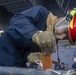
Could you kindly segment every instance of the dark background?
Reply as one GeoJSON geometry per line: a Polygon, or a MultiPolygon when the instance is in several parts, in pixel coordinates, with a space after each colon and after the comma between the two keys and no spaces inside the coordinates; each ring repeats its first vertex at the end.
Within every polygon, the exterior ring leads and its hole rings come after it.
{"type": "Polygon", "coordinates": [[[41,5],[46,7],[49,11],[53,12],[53,14],[59,17],[65,16],[67,11],[67,8],[71,8],[72,9],[76,7],[76,0],[4,0],[0,0],[0,30],[4,30],[6,27],[7,29],[8,23],[13,15],[20,12],[21,11],[25,10],[33,6],[41,5]],[[61,5],[62,1],[63,1],[62,7],[61,5]],[[68,7],[67,5],[68,3],[68,7]]]}

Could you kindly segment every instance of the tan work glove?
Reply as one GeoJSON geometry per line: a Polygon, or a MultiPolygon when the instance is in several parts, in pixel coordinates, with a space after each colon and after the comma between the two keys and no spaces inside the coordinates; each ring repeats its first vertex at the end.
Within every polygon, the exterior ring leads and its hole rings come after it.
{"type": "Polygon", "coordinates": [[[42,52],[44,52],[45,55],[48,55],[55,52],[55,48],[56,40],[52,32],[50,31],[44,31],[42,32],[37,32],[37,33],[33,35],[32,39],[34,43],[35,43],[40,47],[42,52]]]}
{"type": "Polygon", "coordinates": [[[41,60],[41,53],[40,52],[36,52],[34,53],[30,53],[30,55],[28,57],[28,61],[30,62],[34,62],[38,60],[41,60]]]}
{"type": "Polygon", "coordinates": [[[57,16],[54,15],[50,12],[47,18],[46,23],[46,31],[52,31],[53,32],[55,25],[56,19],[57,21],[57,16]]]}
{"type": "Polygon", "coordinates": [[[30,53],[30,55],[28,57],[28,62],[32,63],[33,62],[40,66],[39,69],[43,69],[42,60],[41,61],[42,57],[42,54],[40,52],[36,52],[34,53],[30,53]]]}

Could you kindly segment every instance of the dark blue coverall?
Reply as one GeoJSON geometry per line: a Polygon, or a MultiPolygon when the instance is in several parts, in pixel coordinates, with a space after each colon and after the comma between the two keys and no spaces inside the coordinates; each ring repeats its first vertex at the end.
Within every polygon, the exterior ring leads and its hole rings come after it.
{"type": "Polygon", "coordinates": [[[76,62],[74,62],[72,66],[72,68],[76,69],[76,62]]]}
{"type": "Polygon", "coordinates": [[[17,14],[13,16],[9,23],[9,27],[4,31],[4,33],[0,38],[0,65],[9,66],[22,66],[24,61],[26,61],[26,58],[29,52],[33,51],[33,49],[36,50],[34,49],[35,45],[32,40],[32,36],[39,30],[43,30],[43,32],[46,28],[46,20],[49,13],[50,13],[45,7],[41,6],[36,6],[34,7],[33,7],[17,14]],[[21,50],[24,49],[25,49],[25,54],[21,54],[21,50]]]}

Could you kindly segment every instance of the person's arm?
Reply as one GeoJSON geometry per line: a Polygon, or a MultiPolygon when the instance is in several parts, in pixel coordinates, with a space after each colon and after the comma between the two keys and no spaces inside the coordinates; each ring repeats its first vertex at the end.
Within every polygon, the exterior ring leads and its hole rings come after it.
{"type": "Polygon", "coordinates": [[[18,14],[13,17],[10,22],[10,26],[6,31],[8,34],[10,36],[20,44],[26,46],[27,46],[33,43],[32,38],[33,35],[38,31],[42,30],[42,32],[45,28],[44,29],[45,25],[43,24],[39,24],[39,26],[36,26],[38,22],[42,21],[40,20],[45,21],[46,21],[47,15],[48,17],[49,12],[45,7],[41,6],[35,6],[37,7],[33,7],[18,14]],[[41,30],[40,28],[41,26],[41,30]]]}
{"type": "MultiPolygon", "coordinates": [[[[46,21],[47,15],[48,17],[49,12],[46,8],[42,7],[38,7],[38,9],[36,8],[33,9],[33,8],[21,13],[16,15],[12,18],[10,22],[10,26],[6,32],[9,34],[7,35],[10,35],[14,40],[18,42],[18,44],[22,46],[23,47],[29,47],[30,46],[34,43],[36,43],[42,50],[45,54],[51,54],[49,53],[55,52],[55,47],[54,49],[55,43],[56,41],[54,36],[52,32],[50,31],[43,31],[43,29],[44,29],[46,28],[42,28],[42,31],[41,33],[39,27],[36,26],[38,22],[43,21],[41,22],[46,21]]],[[[41,26],[45,27],[46,26],[42,23],[39,24],[41,28],[41,26]]]]}
{"type": "Polygon", "coordinates": [[[23,15],[19,15],[16,17],[12,19],[15,19],[10,22],[11,25],[10,26],[6,31],[7,34],[8,32],[8,35],[14,39],[18,44],[24,47],[28,47],[31,43],[32,45],[32,37],[38,30],[30,21],[29,19],[25,18],[25,16],[23,15]]]}

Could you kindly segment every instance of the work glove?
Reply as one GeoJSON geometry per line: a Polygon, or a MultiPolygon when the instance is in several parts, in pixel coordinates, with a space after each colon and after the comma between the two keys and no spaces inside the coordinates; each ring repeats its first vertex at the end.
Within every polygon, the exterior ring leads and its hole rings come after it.
{"type": "Polygon", "coordinates": [[[41,60],[41,53],[40,52],[36,52],[34,53],[30,53],[28,56],[28,62],[36,62],[37,60],[41,60]]]}
{"type": "Polygon", "coordinates": [[[35,43],[40,47],[42,52],[44,52],[45,55],[48,55],[55,52],[55,47],[56,41],[55,37],[52,32],[53,31],[41,31],[37,32],[37,33],[33,35],[32,39],[34,43],[35,43]]]}
{"type": "MultiPolygon", "coordinates": [[[[35,53],[30,53],[28,56],[28,63],[30,63],[33,67],[33,64],[31,63],[37,64],[37,68],[40,69],[44,68],[43,67],[42,62],[41,58],[42,60],[42,54],[39,52],[33,52],[35,53]]],[[[27,65],[28,67],[28,64],[27,65]]],[[[34,64],[34,66],[35,66],[35,65],[34,64]]]]}
{"type": "Polygon", "coordinates": [[[46,21],[46,31],[52,31],[53,32],[55,26],[55,22],[59,21],[57,20],[57,16],[53,15],[51,12],[49,14],[46,21]],[[57,20],[57,21],[56,21],[57,20]]]}

